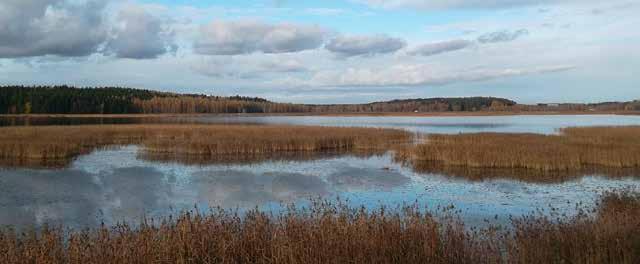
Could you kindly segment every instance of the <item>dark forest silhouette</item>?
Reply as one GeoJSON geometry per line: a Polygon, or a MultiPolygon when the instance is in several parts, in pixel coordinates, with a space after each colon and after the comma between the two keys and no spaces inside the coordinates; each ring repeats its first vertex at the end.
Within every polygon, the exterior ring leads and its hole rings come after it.
{"type": "Polygon", "coordinates": [[[226,97],[195,94],[182,94],[116,87],[92,88],[81,88],[66,86],[0,86],[0,114],[144,114],[167,113],[365,113],[388,112],[463,112],[486,111],[629,111],[640,110],[640,101],[591,104],[553,104],[521,105],[511,100],[493,97],[437,98],[397,100],[364,104],[335,104],[319,105],[282,103],[272,102],[262,98],[237,96],[226,97]]]}

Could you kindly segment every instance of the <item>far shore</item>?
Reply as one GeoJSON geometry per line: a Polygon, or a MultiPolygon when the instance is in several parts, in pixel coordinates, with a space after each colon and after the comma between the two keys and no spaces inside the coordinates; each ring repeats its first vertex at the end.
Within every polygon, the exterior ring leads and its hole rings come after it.
{"type": "Polygon", "coordinates": [[[230,117],[239,116],[325,116],[346,117],[369,116],[374,117],[378,116],[399,117],[432,117],[473,116],[507,116],[530,115],[640,115],[640,111],[524,111],[520,112],[506,111],[478,111],[474,112],[381,112],[327,113],[232,113],[209,113],[187,114],[172,113],[152,114],[0,114],[0,117],[33,118],[159,118],[182,117],[215,116],[226,116],[230,117]]]}

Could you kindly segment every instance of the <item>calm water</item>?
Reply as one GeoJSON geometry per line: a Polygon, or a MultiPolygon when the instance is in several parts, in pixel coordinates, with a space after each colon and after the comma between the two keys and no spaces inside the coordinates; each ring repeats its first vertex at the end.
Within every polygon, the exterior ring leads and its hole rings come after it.
{"type": "MultiPolygon", "coordinates": [[[[345,199],[351,205],[373,208],[382,205],[393,207],[415,203],[433,209],[453,204],[467,223],[480,226],[484,219],[494,219],[505,224],[510,215],[517,216],[527,214],[539,208],[556,207],[559,214],[575,215],[576,202],[590,207],[603,191],[625,188],[640,190],[640,177],[608,178],[601,175],[589,175],[558,183],[529,183],[505,179],[470,181],[460,177],[418,173],[393,162],[391,154],[366,158],[346,156],[325,158],[307,161],[283,161],[241,165],[190,165],[147,161],[138,157],[136,146],[110,150],[100,150],[78,158],[67,168],[52,170],[16,169],[0,169],[0,225],[24,226],[51,223],[74,227],[93,227],[103,222],[111,224],[121,220],[135,221],[143,217],[161,217],[197,207],[201,209],[218,206],[226,208],[281,210],[283,203],[305,204],[310,198],[345,199]]],[[[626,116],[517,116],[513,117],[339,117],[212,117],[200,118],[195,122],[226,123],[296,124],[312,125],[394,127],[424,132],[448,133],[490,131],[553,133],[560,127],[572,126],[640,124],[640,117],[626,116]]]]}
{"type": "Polygon", "coordinates": [[[371,117],[367,116],[347,117],[315,116],[228,116],[212,115],[210,116],[135,118],[130,117],[114,118],[97,118],[93,117],[77,118],[58,117],[54,118],[14,118],[0,117],[0,126],[49,125],[117,124],[160,123],[199,123],[222,124],[263,124],[306,125],[352,127],[372,127],[397,128],[426,133],[462,133],[485,132],[524,132],[550,134],[556,132],[559,128],[575,126],[605,126],[640,125],[640,115],[634,116],[612,115],[562,115],[544,116],[540,115],[504,116],[441,117],[371,117]]]}
{"type": "Polygon", "coordinates": [[[311,116],[277,116],[255,117],[250,116],[238,117],[208,116],[192,118],[195,122],[210,123],[241,123],[264,124],[311,125],[325,126],[370,127],[399,128],[417,132],[430,133],[459,133],[490,132],[539,133],[548,134],[555,133],[560,128],[576,126],[607,126],[640,125],[640,116],[602,115],[566,115],[544,116],[521,115],[517,116],[498,116],[444,117],[372,117],[365,116],[351,117],[311,116]]]}
{"type": "Polygon", "coordinates": [[[203,209],[214,205],[226,208],[280,210],[282,202],[302,204],[313,198],[344,199],[354,206],[376,207],[383,205],[392,207],[414,203],[434,209],[440,206],[454,205],[469,224],[482,224],[483,219],[492,219],[497,216],[500,222],[506,222],[509,215],[523,215],[540,208],[556,207],[560,213],[573,214],[576,202],[591,206],[602,191],[624,188],[640,189],[640,180],[629,178],[610,179],[591,174],[575,180],[552,184],[537,184],[508,180],[471,181],[439,175],[416,173],[393,162],[390,155],[366,158],[344,157],[305,161],[290,161],[270,162],[248,165],[228,165],[194,166],[144,161],[137,158],[137,147],[132,146],[116,150],[101,150],[79,158],[69,168],[58,170],[40,170],[22,169],[0,170],[0,223],[20,226],[56,223],[74,227],[92,227],[104,222],[110,224],[120,220],[137,221],[143,216],[152,217],[164,216],[197,207],[203,209]]]}

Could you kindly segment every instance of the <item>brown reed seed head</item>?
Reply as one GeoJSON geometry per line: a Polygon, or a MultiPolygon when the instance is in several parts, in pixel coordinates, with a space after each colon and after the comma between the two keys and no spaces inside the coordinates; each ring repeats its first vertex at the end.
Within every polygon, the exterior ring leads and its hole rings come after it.
{"type": "Polygon", "coordinates": [[[196,212],[186,212],[175,218],[158,221],[145,220],[135,227],[125,224],[81,231],[66,231],[62,228],[43,228],[19,232],[5,227],[0,232],[0,263],[268,263],[638,263],[640,259],[640,220],[637,216],[640,211],[640,194],[624,193],[606,193],[594,214],[585,212],[560,221],[548,216],[534,214],[514,219],[512,228],[468,229],[455,217],[435,218],[432,213],[426,213],[416,206],[396,209],[366,210],[328,202],[314,202],[308,209],[292,208],[286,212],[275,214],[253,210],[242,216],[233,211],[214,209],[205,214],[196,212]]]}

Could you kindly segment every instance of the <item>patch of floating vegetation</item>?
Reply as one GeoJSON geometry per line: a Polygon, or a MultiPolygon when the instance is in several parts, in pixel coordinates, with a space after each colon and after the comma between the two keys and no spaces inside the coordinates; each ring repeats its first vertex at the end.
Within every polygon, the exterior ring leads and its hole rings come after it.
{"type": "Polygon", "coordinates": [[[625,126],[623,127],[595,127],[563,128],[558,135],[521,134],[499,133],[482,133],[447,135],[428,135],[422,144],[401,149],[397,153],[396,159],[409,163],[423,171],[428,170],[459,169],[522,169],[540,172],[551,175],[564,175],[560,172],[576,172],[603,169],[611,170],[618,169],[640,169],[640,126],[625,126]]]}
{"type": "Polygon", "coordinates": [[[381,153],[399,145],[412,142],[413,134],[402,130],[369,128],[346,128],[298,126],[207,125],[115,125],[6,127],[0,128],[0,164],[11,166],[36,166],[45,167],[65,166],[75,157],[102,148],[124,145],[140,145],[143,157],[148,157],[153,160],[169,160],[193,162],[220,162],[225,160],[258,161],[282,154],[304,157],[314,153],[381,153]]]}
{"type": "Polygon", "coordinates": [[[575,216],[561,219],[534,213],[528,216],[512,219],[511,227],[492,226],[480,229],[467,228],[452,211],[448,217],[440,217],[413,206],[394,209],[367,210],[329,202],[316,202],[305,208],[291,207],[284,212],[274,213],[253,210],[241,215],[234,211],[213,209],[207,213],[187,212],[158,221],[146,220],[135,226],[124,223],[115,226],[79,231],[44,226],[30,231],[19,231],[9,228],[0,229],[0,263],[7,263],[636,263],[640,262],[640,217],[640,195],[629,191],[604,194],[596,209],[586,209],[575,216]]]}
{"type": "Polygon", "coordinates": [[[419,173],[443,175],[449,178],[458,178],[462,180],[475,181],[495,180],[497,179],[516,180],[529,183],[541,183],[556,184],[581,178],[587,176],[599,176],[611,178],[636,178],[640,177],[640,168],[619,168],[597,167],[590,167],[577,170],[562,170],[546,171],[518,168],[489,168],[456,166],[444,166],[440,163],[426,162],[419,162],[411,165],[411,169],[419,173]]]}

